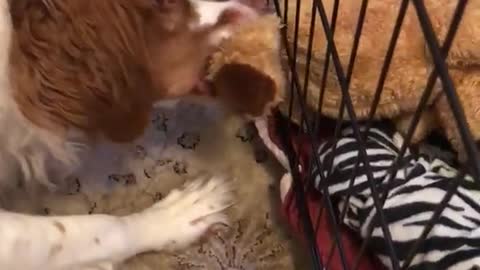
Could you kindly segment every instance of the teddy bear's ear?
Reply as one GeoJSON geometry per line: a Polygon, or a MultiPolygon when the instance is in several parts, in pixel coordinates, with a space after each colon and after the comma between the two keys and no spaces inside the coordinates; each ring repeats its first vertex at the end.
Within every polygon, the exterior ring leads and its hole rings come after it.
{"type": "Polygon", "coordinates": [[[239,113],[247,116],[256,117],[262,116],[268,114],[271,107],[275,101],[276,93],[277,92],[276,85],[273,79],[260,71],[247,64],[241,64],[234,63],[224,65],[216,74],[213,80],[215,95],[219,97],[229,108],[239,113]]]}

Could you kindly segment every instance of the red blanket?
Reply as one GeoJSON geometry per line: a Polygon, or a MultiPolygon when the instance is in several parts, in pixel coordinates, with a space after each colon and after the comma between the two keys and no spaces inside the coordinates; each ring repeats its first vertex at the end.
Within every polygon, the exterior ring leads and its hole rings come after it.
{"type": "MultiPolygon", "coordinates": [[[[306,191],[306,202],[310,218],[315,230],[316,242],[322,263],[326,269],[337,270],[345,269],[340,256],[339,249],[334,244],[334,249],[331,248],[335,241],[333,231],[333,226],[330,221],[327,209],[323,207],[324,203],[319,192],[312,188],[306,191]]],[[[298,127],[291,125],[288,131],[291,144],[299,160],[303,172],[308,172],[308,166],[311,158],[312,148],[310,141],[305,134],[300,133],[298,127]]],[[[340,239],[343,247],[346,269],[353,269],[355,263],[360,252],[360,244],[348,228],[341,225],[337,226],[340,235],[340,239]]],[[[282,212],[293,231],[299,235],[304,242],[306,242],[303,226],[301,222],[292,189],[291,188],[283,202],[282,212]]],[[[277,127],[279,123],[273,117],[268,120],[268,135],[273,143],[277,145],[281,150],[285,151],[281,144],[277,127]]],[[[383,269],[376,260],[367,254],[362,256],[356,269],[361,270],[383,269]]],[[[334,130],[334,122],[325,121],[317,138],[321,139],[331,136],[334,130]]],[[[305,176],[300,173],[304,185],[305,176]]]]}

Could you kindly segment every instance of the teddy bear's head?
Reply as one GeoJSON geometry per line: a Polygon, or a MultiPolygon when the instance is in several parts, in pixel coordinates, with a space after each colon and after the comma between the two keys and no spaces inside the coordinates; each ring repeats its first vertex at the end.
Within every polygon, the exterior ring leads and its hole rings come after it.
{"type": "Polygon", "coordinates": [[[279,19],[274,15],[262,15],[257,18],[238,25],[231,37],[223,41],[219,50],[212,55],[208,71],[208,78],[213,89],[213,95],[234,111],[250,118],[260,117],[269,114],[270,110],[279,103],[284,95],[285,78],[280,59],[280,28],[279,19]]]}

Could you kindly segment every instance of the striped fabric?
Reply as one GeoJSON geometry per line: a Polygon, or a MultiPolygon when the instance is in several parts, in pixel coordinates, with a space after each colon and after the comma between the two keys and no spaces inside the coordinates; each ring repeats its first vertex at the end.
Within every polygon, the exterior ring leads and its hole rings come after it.
{"type": "MultiPolygon", "coordinates": [[[[418,156],[407,151],[402,165],[393,180],[392,188],[383,207],[383,211],[391,233],[396,254],[401,264],[406,258],[414,242],[418,239],[439,203],[445,195],[452,181],[458,172],[440,159],[429,159],[425,156],[418,156]]],[[[475,183],[471,176],[466,176],[442,213],[441,217],[415,255],[412,263],[408,269],[422,270],[429,269],[476,269],[480,264],[480,183],[475,183]]],[[[324,175],[328,175],[326,169],[329,164],[333,164],[331,174],[325,179],[331,196],[337,204],[340,213],[346,204],[347,212],[342,222],[365,238],[376,212],[364,164],[360,163],[352,186],[351,181],[355,164],[359,155],[359,146],[350,127],[346,127],[342,131],[340,138],[337,142],[337,151],[333,153],[333,141],[327,141],[319,147],[318,154],[325,170],[324,175]]],[[[368,158],[377,190],[384,191],[388,180],[388,170],[395,159],[403,142],[403,138],[393,130],[382,126],[377,126],[370,129],[366,142],[368,158]]],[[[381,227],[379,222],[375,221],[370,248],[388,268],[391,268],[390,257],[381,227]]],[[[315,185],[319,189],[320,179],[317,169],[315,167],[315,185]]]]}

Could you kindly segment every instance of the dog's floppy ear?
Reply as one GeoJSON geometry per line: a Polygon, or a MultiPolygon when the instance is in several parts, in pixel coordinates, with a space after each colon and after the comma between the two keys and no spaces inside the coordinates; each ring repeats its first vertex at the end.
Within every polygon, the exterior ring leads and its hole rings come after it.
{"type": "Polygon", "coordinates": [[[134,112],[124,111],[120,111],[116,114],[111,117],[111,121],[107,121],[103,126],[103,130],[104,136],[114,142],[119,143],[130,142],[142,135],[145,129],[149,123],[149,118],[150,112],[149,108],[140,108],[134,112]]]}
{"type": "Polygon", "coordinates": [[[216,74],[213,80],[213,84],[215,95],[219,97],[230,108],[242,114],[254,117],[258,117],[268,113],[269,105],[275,101],[276,89],[276,85],[273,79],[249,65],[233,63],[224,65],[216,74]]]}
{"type": "Polygon", "coordinates": [[[119,143],[130,142],[142,135],[149,123],[151,110],[153,106],[153,97],[151,91],[149,91],[152,87],[147,77],[142,75],[147,73],[131,74],[130,83],[135,84],[125,88],[121,93],[116,93],[117,97],[109,102],[108,106],[105,108],[105,104],[99,104],[101,107],[93,111],[103,111],[106,113],[93,115],[90,117],[98,118],[98,126],[100,130],[106,138],[114,142],[119,143]]]}
{"type": "Polygon", "coordinates": [[[125,0],[71,0],[67,1],[59,0],[18,0],[12,8],[20,20],[12,37],[9,72],[16,102],[23,115],[37,126],[63,134],[71,128],[83,131],[90,137],[104,136],[114,142],[129,142],[141,135],[149,122],[149,116],[154,100],[151,76],[147,67],[147,53],[144,35],[145,20],[143,12],[137,8],[137,1],[125,0]]]}
{"type": "MultiPolygon", "coordinates": [[[[76,128],[83,131],[91,138],[102,136],[109,140],[118,143],[130,142],[142,135],[149,122],[149,117],[154,101],[152,95],[151,87],[148,77],[140,74],[136,76],[134,71],[128,68],[123,76],[103,76],[100,71],[95,77],[91,77],[83,70],[77,71],[78,80],[72,81],[64,81],[61,72],[51,73],[50,77],[35,78],[33,75],[43,71],[39,66],[31,75],[28,71],[28,62],[22,61],[22,65],[13,65],[12,85],[16,90],[14,97],[23,115],[38,126],[51,130],[59,130],[63,133],[70,128],[76,128]],[[100,79],[104,79],[104,83],[97,83],[100,79]]],[[[45,61],[45,67],[52,63],[45,61]]]]}

